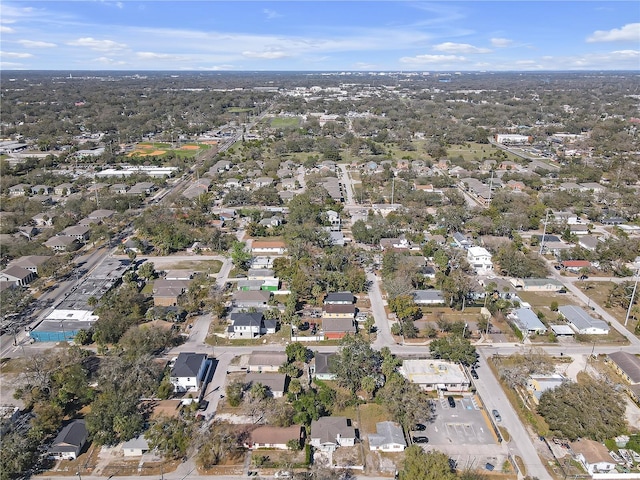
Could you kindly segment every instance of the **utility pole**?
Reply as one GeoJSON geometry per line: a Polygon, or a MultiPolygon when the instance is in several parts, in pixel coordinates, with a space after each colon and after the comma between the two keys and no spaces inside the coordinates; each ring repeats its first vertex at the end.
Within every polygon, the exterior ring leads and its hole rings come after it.
{"type": "Polygon", "coordinates": [[[636,272],[635,278],[636,278],[633,290],[630,299],[629,306],[627,311],[625,320],[624,325],[626,327],[628,322],[633,305],[635,296],[637,291],[638,281],[640,277],[640,267],[636,272]]]}
{"type": "Polygon", "coordinates": [[[540,249],[539,254],[542,255],[546,236],[546,231],[548,222],[549,214],[549,210],[547,210],[544,225],[543,233],[540,245],[540,249]]]}

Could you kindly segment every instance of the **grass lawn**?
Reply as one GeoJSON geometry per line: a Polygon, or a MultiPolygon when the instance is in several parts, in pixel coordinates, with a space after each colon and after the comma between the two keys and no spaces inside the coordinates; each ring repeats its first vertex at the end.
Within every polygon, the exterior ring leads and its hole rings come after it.
{"type": "Polygon", "coordinates": [[[185,261],[180,261],[167,265],[163,265],[162,270],[178,270],[182,269],[189,270],[195,270],[215,274],[219,272],[222,266],[222,262],[218,260],[183,260],[185,261]]]}
{"type": "Polygon", "coordinates": [[[294,128],[300,125],[300,117],[275,117],[271,119],[270,126],[273,128],[294,128]]]}
{"type": "MultiPolygon", "coordinates": [[[[484,158],[488,158],[493,154],[501,150],[489,144],[470,143],[463,145],[453,145],[446,149],[449,158],[453,158],[462,156],[464,160],[468,161],[476,159],[482,160],[484,158]]],[[[504,152],[507,154],[508,160],[515,161],[522,160],[509,152],[504,152]]]]}

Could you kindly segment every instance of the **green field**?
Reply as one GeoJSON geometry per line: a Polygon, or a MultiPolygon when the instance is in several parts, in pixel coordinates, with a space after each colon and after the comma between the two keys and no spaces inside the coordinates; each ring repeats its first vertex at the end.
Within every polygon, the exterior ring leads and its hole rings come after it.
{"type": "MultiPolygon", "coordinates": [[[[476,159],[482,160],[490,157],[501,150],[489,144],[469,143],[465,145],[453,145],[448,148],[447,149],[448,158],[456,158],[454,157],[462,156],[465,161],[470,161],[476,159]]],[[[520,158],[508,152],[505,152],[509,160],[514,161],[520,160],[518,159],[520,158]]]]}
{"type": "Polygon", "coordinates": [[[271,119],[270,123],[271,127],[276,128],[291,128],[299,126],[300,122],[300,117],[276,117],[271,119]]]}

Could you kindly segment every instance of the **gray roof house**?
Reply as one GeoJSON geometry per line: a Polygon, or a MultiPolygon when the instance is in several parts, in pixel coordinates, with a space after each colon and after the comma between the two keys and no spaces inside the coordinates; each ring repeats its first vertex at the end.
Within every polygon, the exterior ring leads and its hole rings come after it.
{"type": "Polygon", "coordinates": [[[608,334],[610,327],[605,321],[593,318],[586,311],[579,307],[571,305],[560,306],[558,311],[566,319],[568,323],[577,333],[584,334],[608,334]]]}
{"type": "Polygon", "coordinates": [[[206,354],[182,352],[178,356],[171,370],[170,376],[170,380],[174,387],[174,392],[179,392],[196,391],[200,389],[207,374],[209,362],[206,354]]]}
{"type": "Polygon", "coordinates": [[[354,303],[354,295],[350,292],[332,292],[327,294],[324,300],[324,304],[345,304],[349,305],[354,303]]]}
{"type": "Polygon", "coordinates": [[[313,377],[322,380],[335,380],[336,374],[331,372],[330,365],[331,358],[335,356],[335,353],[331,352],[315,352],[313,362],[311,365],[311,372],[313,377]]]}
{"type": "Polygon", "coordinates": [[[275,333],[277,328],[277,321],[274,319],[265,319],[262,312],[234,312],[229,316],[232,323],[228,328],[227,331],[230,338],[254,338],[262,335],[275,333]]]}
{"type": "Polygon", "coordinates": [[[55,251],[74,251],[80,246],[78,241],[75,238],[67,236],[55,236],[50,238],[46,241],[44,245],[50,248],[55,251]]]}
{"type": "Polygon", "coordinates": [[[249,355],[248,366],[250,372],[256,372],[260,373],[265,372],[277,372],[280,366],[284,365],[287,361],[287,354],[283,352],[273,351],[266,351],[262,352],[254,352],[249,355]]]}
{"type": "Polygon", "coordinates": [[[91,232],[90,227],[86,226],[74,225],[75,226],[70,226],[61,231],[59,235],[62,236],[66,236],[71,237],[81,242],[88,240],[91,232]]]}
{"type": "Polygon", "coordinates": [[[356,432],[350,421],[345,417],[337,417],[331,416],[329,417],[322,417],[317,420],[312,421],[310,429],[310,444],[319,449],[328,452],[334,451],[340,446],[355,446],[356,432]]]}
{"type": "Polygon", "coordinates": [[[533,311],[527,308],[518,308],[512,312],[509,316],[515,323],[519,330],[525,335],[532,334],[545,334],[548,328],[544,325],[533,311]]]}
{"type": "Polygon", "coordinates": [[[433,289],[426,290],[414,290],[412,293],[414,300],[415,305],[440,305],[445,303],[442,291],[433,289]]]}
{"type": "Polygon", "coordinates": [[[36,274],[32,271],[18,266],[12,266],[0,271],[0,282],[9,282],[15,285],[20,286],[26,286],[32,281],[36,278],[36,274]]]}
{"type": "Polygon", "coordinates": [[[271,292],[260,290],[258,291],[236,291],[233,295],[233,301],[235,305],[240,308],[265,308],[271,296],[271,292]]]}
{"type": "Polygon", "coordinates": [[[48,451],[49,456],[58,459],[76,459],[79,455],[86,443],[88,434],[84,420],[74,420],[63,428],[56,437],[48,451]]]}
{"type": "Polygon", "coordinates": [[[288,382],[286,374],[272,373],[247,373],[245,376],[244,383],[251,385],[259,383],[268,388],[274,398],[281,398],[286,391],[288,382]]]}
{"type": "Polygon", "coordinates": [[[376,423],[376,433],[368,435],[370,449],[373,451],[394,452],[403,451],[407,446],[403,431],[398,423],[387,421],[376,423]]]}

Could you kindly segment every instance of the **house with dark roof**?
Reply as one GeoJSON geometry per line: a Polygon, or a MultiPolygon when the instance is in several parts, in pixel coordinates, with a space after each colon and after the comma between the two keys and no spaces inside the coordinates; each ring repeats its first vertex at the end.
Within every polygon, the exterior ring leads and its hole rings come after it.
{"type": "Polygon", "coordinates": [[[174,392],[180,392],[199,391],[205,379],[209,364],[207,354],[182,352],[178,356],[171,370],[170,376],[170,380],[174,387],[174,392]]]}
{"type": "Polygon", "coordinates": [[[322,315],[323,319],[330,318],[340,318],[351,319],[355,318],[356,310],[355,305],[351,304],[325,304],[323,307],[323,313],[322,315]]]}
{"type": "Polygon", "coordinates": [[[66,228],[59,233],[59,236],[64,236],[71,237],[82,243],[89,239],[90,233],[90,228],[87,226],[75,225],[66,228]]]}
{"type": "Polygon", "coordinates": [[[231,326],[230,324],[227,330],[229,338],[255,338],[267,334],[275,333],[277,329],[277,320],[273,319],[265,319],[262,312],[232,312],[230,316],[231,326]]]}
{"type": "Polygon", "coordinates": [[[330,366],[331,358],[335,357],[336,354],[332,352],[315,352],[314,357],[310,366],[311,374],[314,378],[321,380],[336,380],[336,374],[331,371],[330,366]]]}
{"type": "Polygon", "coordinates": [[[354,300],[354,295],[350,292],[347,291],[343,292],[332,292],[327,294],[324,300],[324,305],[331,304],[338,304],[349,305],[353,304],[354,300]]]}
{"type": "Polygon", "coordinates": [[[332,452],[341,446],[354,446],[357,437],[355,429],[352,425],[350,420],[345,417],[329,416],[331,417],[321,417],[317,420],[312,421],[310,429],[310,444],[318,449],[327,452],[332,452]]]}
{"type": "Polygon", "coordinates": [[[59,460],[64,459],[73,460],[77,458],[87,442],[88,434],[84,420],[74,420],[63,428],[57,435],[48,451],[49,456],[59,460]]]}
{"type": "Polygon", "coordinates": [[[26,286],[38,276],[33,271],[20,267],[16,266],[12,266],[0,271],[0,282],[8,282],[13,284],[17,286],[26,286]]]}
{"type": "Polygon", "coordinates": [[[50,248],[56,252],[75,251],[80,247],[80,243],[75,238],[67,236],[53,236],[46,241],[44,245],[50,248]]]}
{"type": "Polygon", "coordinates": [[[371,451],[396,452],[403,451],[407,445],[402,428],[397,423],[388,421],[376,422],[376,433],[368,435],[369,444],[371,451]]]}

